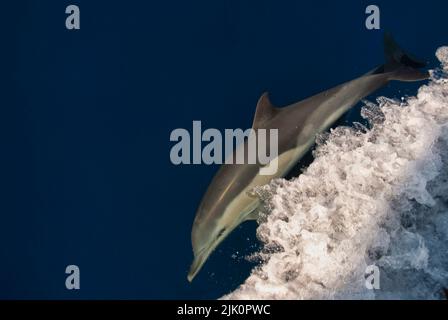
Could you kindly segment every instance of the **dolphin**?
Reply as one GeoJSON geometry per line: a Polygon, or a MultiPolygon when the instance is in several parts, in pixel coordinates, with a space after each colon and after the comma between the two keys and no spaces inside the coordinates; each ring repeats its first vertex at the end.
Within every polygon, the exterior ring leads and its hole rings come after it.
{"type": "MultiPolygon", "coordinates": [[[[399,47],[390,34],[386,33],[384,37],[384,51],[386,63],[355,79],[315,95],[304,100],[282,108],[277,108],[270,102],[268,94],[264,93],[258,101],[253,122],[253,129],[278,129],[278,156],[271,161],[277,161],[277,171],[269,175],[260,175],[260,169],[264,166],[260,163],[250,164],[223,164],[213,178],[200,203],[193,224],[191,237],[194,257],[187,279],[191,282],[215,248],[240,224],[245,221],[257,219],[260,200],[250,192],[257,186],[265,185],[275,178],[284,177],[300,160],[315,143],[316,135],[326,130],[351,108],[364,98],[393,80],[404,81],[416,81],[429,79],[429,72],[417,70],[427,65],[406,53],[399,47]]],[[[248,150],[247,139],[234,149],[233,156],[238,148],[248,150]]]]}

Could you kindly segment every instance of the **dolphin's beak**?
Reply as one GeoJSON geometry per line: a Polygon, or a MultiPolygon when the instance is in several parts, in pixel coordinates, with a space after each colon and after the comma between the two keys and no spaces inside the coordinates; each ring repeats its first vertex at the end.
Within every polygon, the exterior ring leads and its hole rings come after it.
{"type": "Polygon", "coordinates": [[[195,253],[194,259],[187,277],[188,281],[191,282],[200,270],[210,255],[215,249],[227,236],[230,232],[234,230],[237,225],[239,225],[239,220],[235,225],[231,227],[227,227],[221,237],[216,238],[210,243],[205,247],[202,248],[197,254],[195,253]]]}
{"type": "Polygon", "coordinates": [[[196,256],[195,256],[189,272],[187,278],[189,282],[193,282],[192,281],[197,274],[199,272],[206,260],[209,255],[210,250],[204,250],[201,252],[196,256]]]}

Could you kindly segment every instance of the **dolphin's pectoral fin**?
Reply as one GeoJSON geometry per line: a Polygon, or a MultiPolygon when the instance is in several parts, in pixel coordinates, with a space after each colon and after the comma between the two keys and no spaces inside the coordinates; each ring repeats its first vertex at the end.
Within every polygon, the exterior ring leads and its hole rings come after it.
{"type": "Polygon", "coordinates": [[[255,220],[256,221],[258,220],[260,211],[260,208],[262,205],[260,201],[258,201],[253,204],[252,209],[250,209],[248,213],[244,216],[244,220],[243,221],[255,220]]]}
{"type": "Polygon", "coordinates": [[[257,104],[256,110],[253,122],[253,126],[252,126],[254,129],[263,128],[264,124],[265,123],[273,117],[279,112],[279,109],[273,106],[273,105],[270,101],[269,96],[267,92],[265,92],[260,98],[257,104]]]}
{"type": "Polygon", "coordinates": [[[246,216],[245,221],[253,220],[257,221],[259,217],[259,212],[258,207],[255,209],[250,213],[246,216]]]}

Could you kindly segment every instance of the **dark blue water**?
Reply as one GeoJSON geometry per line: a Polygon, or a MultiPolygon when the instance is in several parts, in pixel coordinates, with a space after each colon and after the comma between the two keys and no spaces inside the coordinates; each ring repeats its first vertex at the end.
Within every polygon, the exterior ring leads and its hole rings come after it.
{"type": "MultiPolygon", "coordinates": [[[[253,266],[243,256],[256,250],[255,223],[248,223],[237,229],[213,255],[193,283],[188,284],[186,277],[192,258],[190,231],[197,206],[217,166],[173,166],[169,158],[171,130],[179,127],[190,129],[193,120],[200,120],[206,128],[248,128],[251,124],[256,102],[263,91],[268,90],[275,105],[283,106],[355,77],[383,62],[382,33],[389,29],[404,48],[433,64],[435,48],[447,44],[446,17],[448,6],[441,1],[375,1],[381,10],[381,31],[368,31],[364,26],[366,1],[242,1],[238,0],[194,1],[21,1],[3,3],[2,37],[3,87],[1,100],[2,164],[0,213],[0,298],[116,298],[121,299],[216,298],[238,286],[247,276],[253,266]],[[65,6],[76,3],[81,8],[81,31],[65,30],[65,6]],[[81,271],[81,290],[69,291],[65,288],[65,266],[77,264],[81,271]]],[[[399,96],[414,93],[419,84],[392,84],[375,95],[399,96]]],[[[349,122],[359,117],[359,105],[345,120],[349,122]]]]}

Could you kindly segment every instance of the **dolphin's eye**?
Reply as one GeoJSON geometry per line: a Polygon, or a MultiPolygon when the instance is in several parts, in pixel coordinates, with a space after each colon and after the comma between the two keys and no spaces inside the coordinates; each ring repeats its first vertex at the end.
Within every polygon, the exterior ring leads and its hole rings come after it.
{"type": "Polygon", "coordinates": [[[226,229],[227,228],[222,228],[219,232],[217,236],[217,238],[221,237],[224,233],[226,229]]]}

